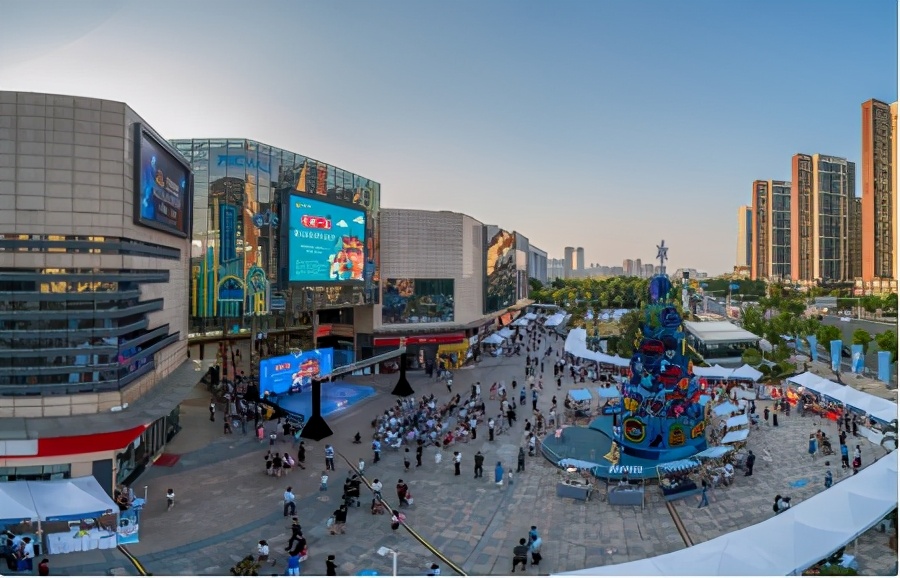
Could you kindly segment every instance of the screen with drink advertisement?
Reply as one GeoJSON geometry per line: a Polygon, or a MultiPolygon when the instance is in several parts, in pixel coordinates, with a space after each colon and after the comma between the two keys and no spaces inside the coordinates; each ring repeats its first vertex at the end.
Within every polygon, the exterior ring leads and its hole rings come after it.
{"type": "Polygon", "coordinates": [[[188,235],[191,197],[191,170],[188,162],[176,155],[154,135],[138,123],[135,133],[135,185],[136,189],[135,216],[135,223],[184,237],[188,235]]]}
{"type": "Polygon", "coordinates": [[[362,210],[338,205],[302,196],[292,195],[288,212],[288,280],[292,282],[364,282],[366,213],[362,210]]]}
{"type": "Polygon", "coordinates": [[[260,397],[264,398],[266,394],[275,395],[280,395],[310,390],[313,377],[319,376],[329,376],[333,370],[333,360],[334,356],[332,347],[301,352],[298,356],[293,354],[266,359],[260,361],[260,397]]]}

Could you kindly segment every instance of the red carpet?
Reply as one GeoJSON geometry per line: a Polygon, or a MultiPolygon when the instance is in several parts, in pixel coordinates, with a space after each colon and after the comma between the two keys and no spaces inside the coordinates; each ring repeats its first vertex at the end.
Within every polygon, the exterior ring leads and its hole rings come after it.
{"type": "Polygon", "coordinates": [[[167,467],[171,467],[175,465],[180,459],[180,455],[176,454],[163,453],[154,461],[154,465],[158,466],[167,467]]]}

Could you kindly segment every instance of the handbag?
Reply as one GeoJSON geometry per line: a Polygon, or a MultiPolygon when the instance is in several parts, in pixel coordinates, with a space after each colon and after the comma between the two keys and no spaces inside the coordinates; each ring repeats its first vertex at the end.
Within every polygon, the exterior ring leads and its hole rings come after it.
{"type": "Polygon", "coordinates": [[[308,548],[304,548],[300,553],[299,560],[301,562],[305,562],[308,558],[308,548]]]}
{"type": "Polygon", "coordinates": [[[333,516],[332,516],[327,519],[326,524],[327,527],[331,527],[334,525],[335,521],[335,517],[333,516]]]}

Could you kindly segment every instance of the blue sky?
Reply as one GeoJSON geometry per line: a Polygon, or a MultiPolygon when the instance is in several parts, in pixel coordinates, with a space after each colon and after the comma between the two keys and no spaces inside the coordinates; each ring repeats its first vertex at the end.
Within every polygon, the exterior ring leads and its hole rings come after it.
{"type": "Polygon", "coordinates": [[[897,4],[894,0],[614,1],[323,1],[48,1],[0,0],[0,89],[64,93],[126,101],[165,137],[248,137],[316,158],[382,182],[383,206],[459,211],[522,234],[557,258],[565,245],[585,247],[586,261],[619,266],[624,258],[653,259],[660,238],[670,245],[670,267],[695,267],[715,274],[730,270],[736,257],[737,206],[748,203],[753,179],[790,179],[790,156],[797,152],[833,154],[860,161],[860,103],[870,98],[897,101],[897,4]]]}

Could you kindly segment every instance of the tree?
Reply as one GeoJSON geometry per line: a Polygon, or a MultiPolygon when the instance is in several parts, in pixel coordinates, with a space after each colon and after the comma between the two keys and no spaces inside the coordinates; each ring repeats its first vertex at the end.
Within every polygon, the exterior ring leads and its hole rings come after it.
{"type": "Polygon", "coordinates": [[[862,345],[863,350],[863,354],[867,354],[869,345],[873,340],[873,336],[862,328],[855,330],[852,336],[852,343],[858,345],[862,345]]]}
{"type": "Polygon", "coordinates": [[[841,332],[839,328],[833,326],[821,324],[816,335],[820,344],[824,345],[828,344],[832,341],[841,339],[841,332]]]}
{"type": "Polygon", "coordinates": [[[742,362],[747,365],[756,366],[760,364],[762,360],[762,355],[760,350],[753,348],[748,348],[743,352],[742,357],[742,362]]]}
{"type": "Polygon", "coordinates": [[[892,330],[887,330],[882,333],[876,335],[874,339],[880,351],[890,351],[892,355],[891,359],[892,363],[896,362],[898,358],[898,340],[897,333],[892,330]]]}

